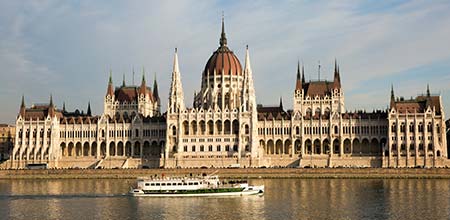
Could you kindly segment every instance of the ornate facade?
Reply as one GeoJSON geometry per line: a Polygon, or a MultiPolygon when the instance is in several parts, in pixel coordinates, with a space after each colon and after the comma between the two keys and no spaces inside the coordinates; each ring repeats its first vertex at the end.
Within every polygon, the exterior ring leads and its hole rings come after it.
{"type": "Polygon", "coordinates": [[[320,80],[306,81],[303,67],[297,66],[296,82],[293,88],[293,110],[285,110],[280,99],[280,105],[270,107],[257,105],[248,47],[246,51],[244,66],[229,48],[222,20],[222,30],[217,50],[209,58],[201,75],[201,88],[194,96],[192,107],[186,107],[177,50],[175,51],[167,111],[162,114],[156,79],[152,89],[147,86],[144,74],[140,86],[127,86],[124,80],[121,86],[114,88],[111,75],[104,100],[104,112],[98,116],[92,116],[89,105],[87,112],[69,112],[64,109],[56,109],[51,98],[48,105],[36,105],[26,108],[23,98],[16,124],[15,144],[7,167],[20,168],[32,163],[47,163],[50,167],[111,168],[156,167],[274,167],[436,167],[449,166],[443,108],[440,96],[428,94],[410,100],[396,99],[393,90],[389,109],[370,112],[360,111],[348,112],[345,107],[344,91],[341,85],[341,72],[336,61],[332,81],[320,80]]]}

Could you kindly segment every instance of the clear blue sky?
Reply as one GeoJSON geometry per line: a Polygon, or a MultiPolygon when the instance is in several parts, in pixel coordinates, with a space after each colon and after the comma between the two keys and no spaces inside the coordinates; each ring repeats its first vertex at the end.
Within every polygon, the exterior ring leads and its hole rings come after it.
{"type": "Polygon", "coordinates": [[[178,47],[181,75],[187,105],[191,104],[194,91],[200,88],[201,73],[208,58],[218,45],[221,15],[224,10],[228,44],[243,63],[246,43],[249,46],[258,103],[269,105],[277,104],[281,95],[286,107],[291,108],[297,60],[304,62],[307,80],[317,78],[317,66],[319,59],[322,65],[322,78],[332,79],[333,62],[336,57],[340,66],[347,110],[364,109],[384,109],[388,106],[391,83],[394,85],[396,95],[408,98],[425,92],[428,82],[432,93],[441,94],[447,116],[450,110],[450,1],[216,1],[15,1],[1,0],[0,8],[0,122],[13,123],[18,112],[22,93],[27,104],[48,102],[51,93],[59,109],[65,100],[68,110],[85,109],[89,100],[95,114],[101,114],[110,68],[113,73],[113,80],[116,85],[121,84],[122,75],[126,74],[127,85],[132,83],[132,67],[136,70],[135,81],[140,82],[143,66],[148,80],[153,79],[156,72],[164,110],[167,102],[174,47],[178,47]]]}

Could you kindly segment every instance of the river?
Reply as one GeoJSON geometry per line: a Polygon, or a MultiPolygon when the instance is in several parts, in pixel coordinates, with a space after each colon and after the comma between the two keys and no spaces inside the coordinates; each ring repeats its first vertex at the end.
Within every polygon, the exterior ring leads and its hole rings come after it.
{"type": "Polygon", "coordinates": [[[266,188],[265,194],[261,196],[254,196],[219,198],[134,198],[126,195],[130,184],[134,180],[112,179],[64,179],[60,180],[0,180],[0,219],[228,219],[409,219],[450,219],[450,184],[448,180],[430,179],[385,179],[381,180],[367,179],[264,179],[250,180],[251,184],[264,184],[266,188]]]}

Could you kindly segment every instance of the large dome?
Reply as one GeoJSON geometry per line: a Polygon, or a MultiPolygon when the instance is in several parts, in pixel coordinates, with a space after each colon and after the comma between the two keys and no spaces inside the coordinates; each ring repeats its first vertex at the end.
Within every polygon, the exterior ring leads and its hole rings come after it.
{"type": "Polygon", "coordinates": [[[206,77],[208,74],[213,75],[215,70],[217,75],[242,75],[242,67],[238,58],[234,54],[227,46],[227,41],[224,30],[224,23],[222,20],[222,31],[220,41],[220,46],[212,55],[208,60],[203,73],[206,77]]]}

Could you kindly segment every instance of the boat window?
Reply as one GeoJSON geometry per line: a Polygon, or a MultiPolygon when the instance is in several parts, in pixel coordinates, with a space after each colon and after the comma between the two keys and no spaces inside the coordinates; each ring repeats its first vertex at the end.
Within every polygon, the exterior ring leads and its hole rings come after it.
{"type": "Polygon", "coordinates": [[[160,183],[156,183],[156,186],[160,186],[160,183]]]}
{"type": "Polygon", "coordinates": [[[193,183],[191,182],[187,183],[190,185],[193,185],[193,183]]]}
{"type": "Polygon", "coordinates": [[[149,183],[145,183],[145,186],[149,186],[149,183]]]}
{"type": "Polygon", "coordinates": [[[183,185],[187,185],[187,183],[183,183],[183,185]]]}
{"type": "Polygon", "coordinates": [[[182,185],[182,183],[178,183],[177,185],[182,185]]]}
{"type": "Polygon", "coordinates": [[[171,186],[172,184],[171,183],[167,183],[167,186],[171,186]]]}
{"type": "Polygon", "coordinates": [[[161,186],[165,186],[166,184],[167,183],[162,183],[161,186]]]}
{"type": "Polygon", "coordinates": [[[194,182],[194,185],[199,185],[199,183],[198,182],[194,182]]]}
{"type": "Polygon", "coordinates": [[[155,186],[155,183],[151,183],[151,186],[155,186]]]}

